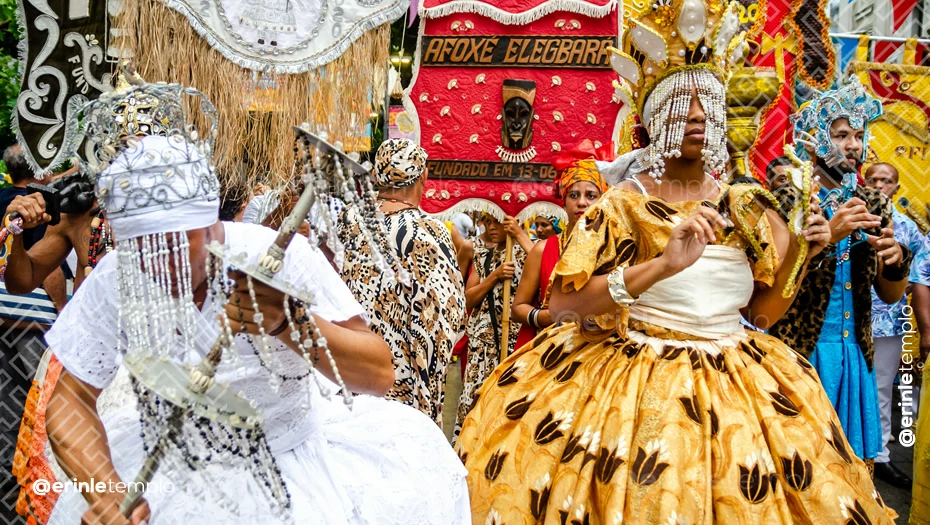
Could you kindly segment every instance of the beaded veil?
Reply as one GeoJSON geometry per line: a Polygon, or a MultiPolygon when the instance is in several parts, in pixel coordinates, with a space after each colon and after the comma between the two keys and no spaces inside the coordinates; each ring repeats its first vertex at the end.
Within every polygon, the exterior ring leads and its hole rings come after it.
{"type": "Polygon", "coordinates": [[[410,275],[396,255],[396,251],[387,236],[384,216],[377,204],[377,196],[370,169],[358,164],[340,149],[341,144],[329,145],[324,137],[317,137],[308,131],[308,125],[294,127],[296,136],[298,159],[304,185],[314,184],[314,199],[310,223],[312,233],[311,240],[322,240],[333,255],[333,262],[340,271],[344,262],[344,247],[335,232],[353,218],[361,218],[360,230],[370,251],[368,257],[372,271],[376,273],[385,272],[390,279],[398,281],[405,286],[410,284],[410,275]]]}
{"type": "MultiPolygon", "coordinates": [[[[311,239],[325,242],[339,266],[344,255],[334,228],[347,214],[335,217],[336,201],[359,210],[373,268],[403,282],[410,281],[383,230],[383,217],[377,209],[370,173],[332,145],[300,128],[295,128],[303,192],[274,241],[261,255],[233,253],[231,247],[206,239],[205,268],[192,268],[189,231],[209,228],[218,223],[219,185],[211,160],[217,128],[215,108],[200,91],[174,84],[147,84],[137,81],[82,108],[87,136],[82,170],[94,180],[97,199],[105,211],[117,243],[119,348],[137,396],[147,460],[135,486],[148,482],[156,469],[166,470],[178,487],[193,470],[209,481],[212,462],[251,474],[273,513],[287,520],[291,500],[266,437],[266,424],[279,424],[280,414],[266,417],[255,399],[283,398],[300,410],[289,419],[306,420],[315,388],[324,398],[333,393],[314,372],[316,361],[324,354],[347,406],[353,399],[309,309],[317,303],[313,291],[280,278],[286,252],[300,224],[310,215],[311,239]],[[233,334],[226,308],[234,289],[227,274],[233,269],[244,272],[258,335],[233,334]],[[255,280],[284,293],[285,330],[297,351],[297,355],[273,334],[265,333],[255,280]],[[202,313],[194,303],[193,274],[205,269],[208,310],[202,313]],[[226,378],[255,374],[255,363],[261,388],[235,393],[226,378]],[[198,133],[186,108],[195,108],[207,119],[206,133],[198,133]]],[[[225,494],[220,483],[210,483],[209,496],[236,512],[236,494],[225,494]]],[[[141,490],[130,493],[120,509],[127,514],[141,497],[141,490]]]]}
{"type": "Polygon", "coordinates": [[[679,148],[683,138],[691,97],[692,88],[696,89],[706,116],[705,145],[702,152],[706,170],[711,173],[724,173],[728,155],[726,148],[726,120],[725,87],[732,67],[742,64],[747,48],[745,32],[739,32],[740,24],[737,1],[726,3],[720,0],[657,0],[641,9],[626,3],[620,49],[612,49],[611,64],[622,80],[614,84],[627,112],[639,116],[646,125],[651,139],[640,155],[640,162],[658,182],[664,171],[664,159],[681,155],[679,148]]]}
{"type": "MultiPolygon", "coordinates": [[[[218,224],[219,186],[211,161],[217,116],[212,104],[197,90],[177,85],[140,83],[103,96],[82,109],[86,135],[86,161],[80,161],[82,171],[94,180],[97,199],[106,214],[117,244],[118,297],[118,349],[129,372],[138,403],[146,462],[120,509],[127,515],[139,501],[142,486],[160,469],[173,479],[176,486],[186,487],[185,478],[195,470],[209,479],[210,465],[218,461],[253,477],[273,513],[285,517],[290,506],[290,497],[265,438],[262,415],[244,394],[231,392],[228,385],[213,381],[212,374],[221,362],[236,369],[236,352],[222,352],[234,345],[231,333],[207,321],[194,302],[192,248],[187,232],[218,224]],[[193,100],[208,120],[208,132],[201,136],[188,117],[189,99],[193,100]]],[[[208,293],[217,314],[225,311],[230,292],[226,266],[207,256],[208,293]]],[[[198,496],[217,498],[233,511],[237,508],[235,494],[225,494],[220,484],[211,484],[216,494],[198,496]]]]}

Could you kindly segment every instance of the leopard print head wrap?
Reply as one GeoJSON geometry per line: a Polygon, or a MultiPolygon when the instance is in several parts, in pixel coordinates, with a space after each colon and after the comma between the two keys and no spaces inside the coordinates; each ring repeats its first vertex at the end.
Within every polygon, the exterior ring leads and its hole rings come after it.
{"type": "Polygon", "coordinates": [[[376,155],[376,182],[379,187],[386,188],[400,188],[412,185],[418,180],[426,168],[426,163],[428,156],[425,150],[409,139],[389,139],[381,144],[376,155]]]}

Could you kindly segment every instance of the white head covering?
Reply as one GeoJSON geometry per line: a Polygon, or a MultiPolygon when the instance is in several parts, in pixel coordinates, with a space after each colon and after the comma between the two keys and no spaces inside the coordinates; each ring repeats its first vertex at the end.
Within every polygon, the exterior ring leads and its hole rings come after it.
{"type": "Polygon", "coordinates": [[[640,150],[635,150],[619,156],[613,161],[595,161],[595,165],[609,186],[617,185],[624,180],[645,171],[639,161],[640,150]]]}
{"type": "Polygon", "coordinates": [[[274,190],[270,190],[263,194],[255,196],[249,203],[243,213],[242,222],[256,224],[262,224],[272,212],[279,206],[281,190],[278,189],[274,190]]]}
{"type": "Polygon", "coordinates": [[[182,137],[148,136],[125,148],[98,177],[96,183],[97,195],[107,215],[114,237],[117,241],[160,233],[181,232],[208,227],[217,222],[219,210],[219,183],[209,163],[196,147],[182,137]]]}

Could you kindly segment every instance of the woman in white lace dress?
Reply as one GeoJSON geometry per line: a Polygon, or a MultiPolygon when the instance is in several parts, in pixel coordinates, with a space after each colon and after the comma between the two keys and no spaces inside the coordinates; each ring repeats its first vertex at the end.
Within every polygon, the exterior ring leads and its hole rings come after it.
{"type": "MultiPolygon", "coordinates": [[[[264,418],[264,435],[290,496],[290,516],[295,523],[328,525],[357,524],[457,524],[471,522],[464,470],[439,428],[427,417],[407,406],[365,395],[357,396],[351,411],[337,394],[328,399],[310,387],[309,407],[303,407],[308,388],[306,380],[285,381],[276,393],[247,333],[237,333],[234,348],[240,353],[237,366],[221,364],[215,378],[255,401],[264,418]]],[[[84,481],[132,481],[139,472],[145,458],[136,399],[117,372],[120,368],[119,340],[126,337],[120,328],[119,251],[104,257],[45,337],[65,368],[48,408],[47,430],[59,463],[68,477],[84,481]],[[98,397],[110,399],[104,412],[98,404],[98,397]]],[[[327,339],[348,389],[381,395],[392,384],[393,370],[387,346],[366,328],[361,308],[318,249],[298,236],[288,249],[279,276],[316,296],[308,310],[327,339]]],[[[267,498],[253,476],[219,461],[186,476],[183,486],[175,486],[171,469],[160,469],[145,492],[146,503],[134,511],[131,523],[171,524],[277,523],[270,515],[267,498]],[[229,511],[230,500],[239,508],[229,511]]],[[[194,298],[197,337],[212,341],[219,329],[206,285],[204,246],[213,240],[227,244],[233,253],[245,253],[253,263],[277,237],[275,231],[256,225],[217,222],[217,202],[201,198],[139,213],[121,229],[118,215],[111,220],[117,241],[162,232],[185,232],[190,242],[191,281],[194,298]]],[[[117,512],[124,494],[114,491],[80,494],[69,481],[49,520],[53,524],[130,523],[117,512]]],[[[306,370],[303,357],[287,345],[287,331],[272,342],[277,365],[289,370],[306,370]]],[[[337,390],[324,356],[313,373],[330,393],[337,390]]],[[[234,331],[257,333],[257,328],[247,317],[242,326],[235,322],[234,331]]],[[[156,148],[161,137],[148,137],[141,142],[156,148]]],[[[279,320],[266,311],[265,330],[279,320]]],[[[269,291],[256,286],[259,296],[269,291]]]]}

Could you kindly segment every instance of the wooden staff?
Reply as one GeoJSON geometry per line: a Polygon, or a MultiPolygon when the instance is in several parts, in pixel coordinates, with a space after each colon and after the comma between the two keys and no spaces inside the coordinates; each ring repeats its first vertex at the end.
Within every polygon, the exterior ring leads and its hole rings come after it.
{"type": "MultiPolygon", "coordinates": [[[[506,358],[509,345],[510,313],[511,313],[511,299],[512,277],[506,279],[503,284],[503,303],[502,326],[502,335],[500,351],[500,363],[506,358]]],[[[513,262],[513,237],[507,234],[506,243],[505,263],[513,262]]]]}

